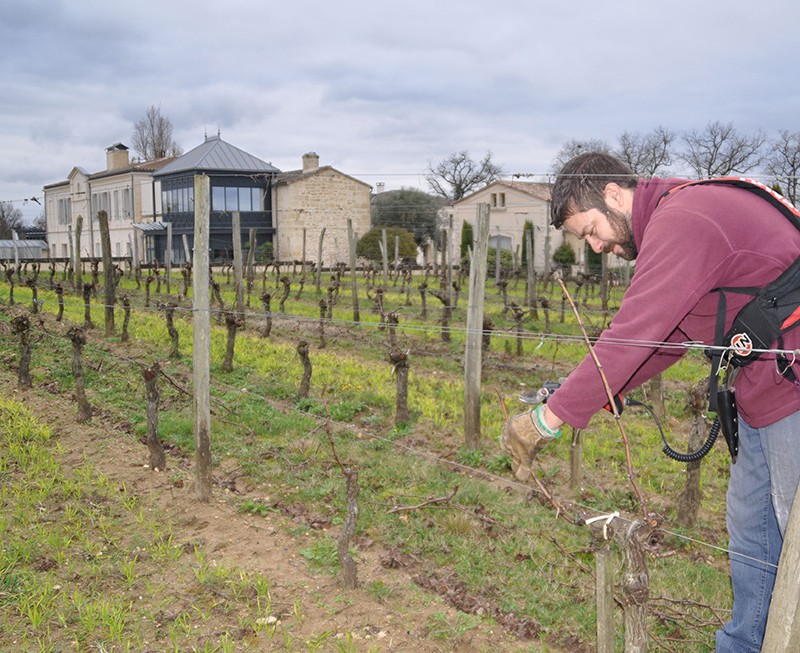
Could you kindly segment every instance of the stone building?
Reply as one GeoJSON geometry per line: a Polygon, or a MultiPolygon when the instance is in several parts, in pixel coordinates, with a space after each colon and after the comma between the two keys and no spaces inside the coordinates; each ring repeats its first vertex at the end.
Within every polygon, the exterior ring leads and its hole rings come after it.
{"type": "Polygon", "coordinates": [[[460,251],[461,233],[465,221],[475,226],[478,204],[490,204],[489,244],[491,248],[499,247],[521,256],[524,224],[529,221],[533,226],[534,267],[538,273],[548,270],[553,251],[564,241],[564,231],[551,228],[549,219],[551,184],[512,180],[498,180],[452,204],[450,211],[453,221],[452,241],[456,257],[460,251]]]}
{"type": "Polygon", "coordinates": [[[322,248],[322,265],[327,266],[348,261],[347,221],[352,219],[352,227],[357,238],[363,235],[370,229],[370,208],[371,186],[339,171],[330,166],[319,166],[319,156],[312,151],[302,156],[302,169],[283,173],[277,176],[274,186],[272,212],[275,224],[274,257],[282,261],[302,260],[304,237],[306,260],[316,262],[321,231],[325,229],[322,248]]]}
{"type": "Polygon", "coordinates": [[[74,231],[79,215],[82,219],[79,255],[83,258],[101,258],[100,233],[96,215],[102,210],[107,211],[112,257],[129,257],[135,247],[142,244],[141,235],[132,228],[133,224],[153,222],[160,211],[160,194],[153,180],[153,173],[172,161],[173,157],[139,163],[130,161],[128,148],[121,143],[115,143],[106,149],[106,169],[91,174],[77,166],[71,170],[66,180],[44,186],[44,204],[50,257],[63,259],[72,258],[74,249],[74,231]],[[133,238],[140,239],[135,245],[133,238]]]}

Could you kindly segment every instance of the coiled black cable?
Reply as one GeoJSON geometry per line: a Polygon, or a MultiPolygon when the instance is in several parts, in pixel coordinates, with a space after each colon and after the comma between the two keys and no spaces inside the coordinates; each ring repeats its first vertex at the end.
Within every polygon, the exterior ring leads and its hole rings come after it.
{"type": "Polygon", "coordinates": [[[663,453],[673,460],[684,463],[695,462],[706,456],[711,450],[718,436],[721,425],[718,417],[715,417],[706,440],[700,448],[695,451],[684,453],[674,450],[667,441],[661,424],[652,407],[636,400],[626,398],[626,404],[640,406],[646,409],[651,415],[657,426],[664,445],[662,449],[663,453]]]}

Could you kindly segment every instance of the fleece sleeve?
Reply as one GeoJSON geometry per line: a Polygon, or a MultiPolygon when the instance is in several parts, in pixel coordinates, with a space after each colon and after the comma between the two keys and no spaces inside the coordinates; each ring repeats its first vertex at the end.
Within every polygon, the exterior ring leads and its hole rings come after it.
{"type": "MultiPolygon", "coordinates": [[[[656,211],[645,229],[633,279],[613,320],[595,344],[595,351],[614,394],[632,388],[665,369],[680,358],[683,351],[662,347],[667,340],[680,341],[678,326],[700,299],[717,286],[717,282],[731,252],[730,244],[714,222],[700,215],[683,210],[678,211],[665,209],[656,211]]],[[[592,358],[588,355],[547,403],[556,416],[576,428],[586,428],[592,415],[609,401],[600,374],[592,358]]]]}

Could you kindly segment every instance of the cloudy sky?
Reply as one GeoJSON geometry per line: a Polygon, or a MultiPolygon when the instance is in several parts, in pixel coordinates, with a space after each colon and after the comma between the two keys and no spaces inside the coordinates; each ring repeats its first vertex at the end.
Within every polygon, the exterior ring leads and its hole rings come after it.
{"type": "Polygon", "coordinates": [[[569,140],[603,139],[614,145],[622,132],[648,132],[660,125],[676,131],[701,129],[711,121],[732,122],[740,132],[800,130],[800,85],[798,81],[800,5],[797,1],[684,0],[656,3],[643,0],[500,0],[491,3],[468,0],[327,0],[227,0],[210,3],[206,0],[0,0],[0,200],[15,202],[31,220],[42,211],[35,203],[20,200],[42,196],[42,185],[64,180],[74,165],[93,173],[105,169],[105,148],[118,141],[130,145],[133,126],[153,104],[172,122],[177,142],[188,151],[219,130],[223,139],[285,170],[300,168],[301,153],[314,150],[327,163],[372,185],[383,180],[387,189],[411,186],[425,189],[424,169],[455,151],[466,150],[476,159],[490,151],[506,173],[549,173],[556,152],[569,140]]]}

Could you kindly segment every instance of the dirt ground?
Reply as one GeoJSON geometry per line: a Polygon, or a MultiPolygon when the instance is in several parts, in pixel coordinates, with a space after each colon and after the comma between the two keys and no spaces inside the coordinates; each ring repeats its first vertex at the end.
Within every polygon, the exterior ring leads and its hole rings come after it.
{"type": "MultiPolygon", "coordinates": [[[[425,568],[425,563],[368,541],[359,541],[358,570],[359,589],[346,590],[337,577],[313,572],[300,552],[310,544],[306,534],[290,535],[298,530],[298,518],[274,512],[265,517],[237,511],[244,497],[268,501],[269,487],[246,486],[228,474],[235,464],[222,464],[215,468],[213,498],[208,504],[196,501],[192,481],[192,460],[171,452],[164,473],[147,468],[147,447],[127,431],[119,417],[96,412],[89,424],[77,424],[74,399],[38,389],[18,391],[14,379],[4,375],[2,392],[25,403],[37,418],[49,425],[62,450],[64,468],[75,468],[88,462],[120,488],[138,497],[143,506],[157,506],[171,524],[176,541],[202,543],[210,562],[249,571],[258,571],[269,579],[273,610],[277,619],[285,618],[294,640],[319,637],[321,633],[330,632],[329,644],[318,650],[354,650],[336,646],[350,635],[357,651],[473,652],[494,651],[569,651],[573,653],[588,650],[585,644],[571,639],[569,634],[549,633],[541,635],[535,622],[502,613],[479,597],[471,596],[454,580],[425,568]],[[458,608],[467,613],[494,617],[473,628],[455,629],[451,635],[434,637],[427,626],[432,615],[444,615],[449,623],[458,623],[458,608]],[[379,597],[364,588],[379,580],[387,590],[379,597]],[[180,468],[186,481],[174,482],[172,473],[180,468]],[[295,605],[301,606],[302,620],[292,617],[295,605]]],[[[278,636],[265,650],[307,650],[286,648],[278,636]]]]}

